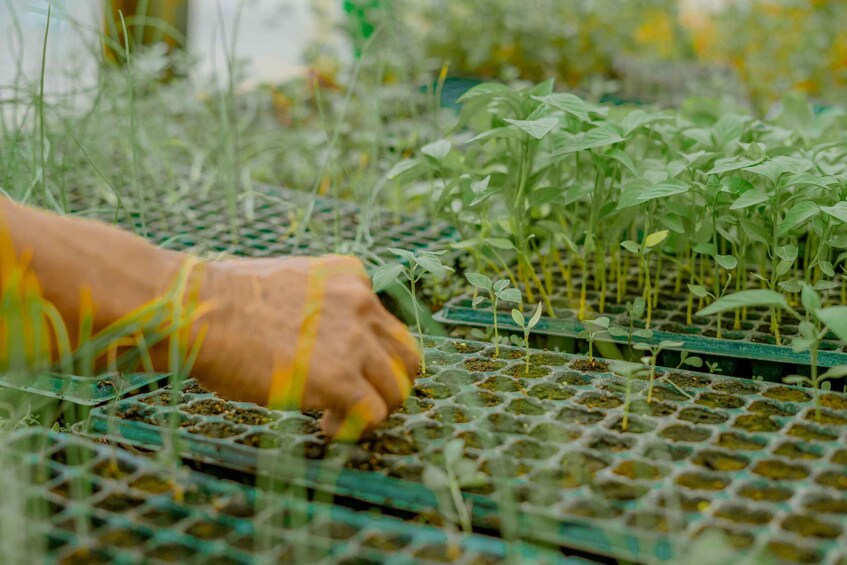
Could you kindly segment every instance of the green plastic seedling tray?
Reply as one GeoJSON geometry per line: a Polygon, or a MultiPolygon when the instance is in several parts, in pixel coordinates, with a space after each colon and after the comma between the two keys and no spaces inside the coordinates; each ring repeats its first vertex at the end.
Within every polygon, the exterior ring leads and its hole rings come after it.
{"type": "MultiPolygon", "coordinates": [[[[47,563],[106,563],[129,564],[159,561],[199,564],[243,564],[288,562],[329,563],[413,563],[425,560],[465,563],[495,563],[510,559],[552,564],[581,562],[535,546],[476,535],[449,534],[444,530],[323,503],[310,502],[279,491],[260,490],[179,468],[75,436],[33,428],[5,437],[11,449],[3,461],[15,465],[20,477],[27,476],[25,491],[27,513],[22,531],[34,537],[27,544],[46,538],[47,563]]],[[[15,557],[4,553],[4,560],[15,557]]]]}
{"type": "Polygon", "coordinates": [[[660,368],[653,403],[646,403],[647,382],[636,378],[629,430],[619,431],[626,380],[601,368],[597,371],[581,357],[534,350],[529,374],[519,349],[501,347],[501,358],[493,358],[493,346],[454,340],[430,340],[426,352],[428,371],[402,410],[389,418],[372,439],[356,446],[326,445],[314,415],[272,411],[219,399],[188,382],[174,413],[168,392],[129,398],[118,405],[113,419],[102,407],[93,411],[90,431],[151,448],[160,447],[172,433],[161,426],[164,416],[178,417],[181,424],[175,433],[184,456],[228,468],[275,474],[310,486],[380,505],[422,512],[435,505],[434,494],[420,483],[426,465],[442,465],[444,444],[455,437],[465,441],[465,454],[486,482],[466,491],[477,526],[503,528],[509,516],[517,516],[520,536],[598,555],[644,562],[675,562],[685,557],[685,550],[706,531],[724,531],[735,551],[753,553],[770,549],[784,557],[793,552],[817,562],[831,562],[847,539],[847,397],[833,392],[822,395],[823,422],[815,421],[812,394],[808,389],[660,368]],[[505,492],[514,492],[516,508],[500,511],[505,492]],[[797,529],[798,523],[813,524],[818,536],[797,529]],[[284,463],[274,468],[267,460],[281,457],[284,463]],[[227,438],[206,437],[212,431],[227,438]]]}
{"type": "MultiPolygon", "coordinates": [[[[717,339],[717,317],[704,318],[693,316],[691,325],[687,323],[687,288],[683,279],[679,292],[676,270],[666,268],[659,281],[659,301],[653,312],[650,328],[654,336],[648,340],[637,338],[633,340],[657,344],[662,341],[678,342],[682,345],[673,349],[690,353],[789,364],[810,365],[809,351],[794,352],[788,344],[798,331],[796,321],[785,323],[792,318],[784,319],[780,327],[782,345],[776,345],[774,337],[771,333],[769,311],[762,309],[749,309],[740,323],[741,329],[734,329],[734,314],[724,314],[722,318],[722,338],[717,339]]],[[[578,317],[578,299],[581,283],[581,275],[574,273],[572,284],[572,295],[568,297],[565,285],[555,287],[549,297],[556,317],[549,316],[546,308],[533,333],[577,338],[585,327],[578,317]]],[[[449,301],[433,318],[439,322],[457,325],[484,327],[494,327],[494,313],[489,302],[473,307],[473,291],[469,289],[465,294],[449,301]]],[[[615,281],[608,284],[604,310],[599,312],[600,292],[595,290],[593,279],[588,283],[586,311],[590,317],[608,316],[613,324],[627,330],[631,324],[624,304],[640,296],[633,283],[629,284],[621,302],[617,302],[617,287],[615,281]]],[[[847,363],[847,345],[839,341],[831,334],[821,342],[818,360],[818,366],[829,367],[847,363]]],[[[510,314],[513,304],[501,304],[497,316],[497,325],[503,328],[520,332],[510,314]]],[[[840,303],[840,288],[822,292],[823,300],[831,305],[840,303]]],[[[627,337],[614,338],[606,334],[599,334],[596,340],[627,345],[627,337]]],[[[750,277],[750,288],[756,288],[761,283],[750,277]]],[[[643,321],[637,320],[634,328],[643,327],[643,321]]],[[[531,316],[534,304],[524,310],[531,316]]],[[[636,280],[637,272],[630,273],[630,280],[636,280]]],[[[536,300],[540,300],[537,288],[533,288],[536,300]]],[[[697,311],[698,305],[695,299],[693,311],[697,311]]],[[[839,278],[840,285],[847,282],[839,278]]]]}
{"type": "Polygon", "coordinates": [[[252,257],[266,257],[292,255],[317,255],[339,252],[356,254],[367,260],[377,257],[388,262],[399,260],[386,249],[396,247],[411,250],[433,250],[446,248],[446,242],[455,238],[455,230],[445,225],[434,225],[421,216],[401,215],[379,208],[370,212],[370,239],[358,234],[363,211],[352,203],[318,196],[313,198],[309,193],[259,184],[253,191],[250,205],[241,200],[231,212],[225,199],[199,196],[187,197],[171,207],[147,202],[144,207],[125,201],[129,214],[122,208],[79,198],[71,207],[79,214],[118,224],[128,230],[137,232],[160,245],[174,249],[199,253],[252,257]],[[305,229],[299,227],[311,205],[310,220],[305,229]]]}
{"type": "Polygon", "coordinates": [[[93,377],[86,377],[49,373],[45,373],[34,376],[24,376],[7,374],[0,377],[0,387],[15,389],[28,393],[57,399],[81,406],[94,406],[102,404],[148,386],[153,386],[168,378],[169,374],[151,373],[106,373],[93,377]]]}

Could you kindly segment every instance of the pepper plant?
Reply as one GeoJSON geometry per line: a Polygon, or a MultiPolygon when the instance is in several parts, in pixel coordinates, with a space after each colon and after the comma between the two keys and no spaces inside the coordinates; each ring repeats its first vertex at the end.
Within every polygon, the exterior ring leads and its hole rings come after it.
{"type": "MultiPolygon", "coordinates": [[[[440,279],[453,270],[451,267],[443,265],[440,257],[444,255],[446,251],[435,252],[425,251],[414,252],[395,248],[388,248],[390,252],[403,260],[403,263],[390,263],[382,265],[373,272],[372,277],[374,292],[381,292],[397,282],[406,283],[402,286],[411,298],[417,332],[421,351],[424,351],[423,332],[421,324],[420,313],[421,306],[417,299],[417,284],[426,275],[440,279]]],[[[422,357],[421,370],[422,374],[426,374],[426,359],[422,357]]]]}
{"type": "Polygon", "coordinates": [[[791,306],[784,295],[768,289],[743,291],[721,298],[697,314],[706,316],[745,307],[765,307],[786,312],[799,320],[798,335],[791,342],[792,349],[796,352],[809,351],[810,376],[789,376],[786,381],[794,384],[808,384],[813,388],[816,402],[816,418],[820,420],[820,392],[822,383],[829,379],[838,378],[846,374],[842,367],[835,368],[821,374],[818,365],[818,356],[822,340],[831,332],[842,341],[847,342],[847,306],[837,306],[823,307],[821,298],[811,285],[804,284],[801,291],[801,304],[804,310],[803,314],[791,306]]]}
{"type": "Polygon", "coordinates": [[[527,320],[523,313],[517,309],[511,310],[511,315],[516,324],[520,327],[523,333],[523,343],[526,352],[525,357],[525,373],[529,373],[530,361],[530,350],[529,337],[532,330],[540,320],[542,312],[542,306],[539,302],[536,309],[531,317],[527,320]]]}
{"type": "Polygon", "coordinates": [[[485,275],[478,273],[466,273],[466,277],[469,283],[476,289],[486,292],[488,296],[479,295],[474,297],[473,302],[473,306],[477,306],[487,299],[491,301],[493,310],[494,324],[493,323],[494,331],[495,355],[499,357],[499,346],[500,342],[498,326],[498,306],[500,301],[510,302],[520,304],[522,301],[520,290],[516,288],[509,288],[510,281],[506,279],[503,280],[493,281],[485,275]]]}

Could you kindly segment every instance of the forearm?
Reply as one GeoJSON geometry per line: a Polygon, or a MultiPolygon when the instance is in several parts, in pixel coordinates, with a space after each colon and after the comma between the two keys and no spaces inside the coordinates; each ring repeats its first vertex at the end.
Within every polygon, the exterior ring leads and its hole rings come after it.
{"type": "Polygon", "coordinates": [[[2,237],[9,237],[17,256],[30,256],[29,266],[40,282],[45,298],[56,306],[63,318],[74,343],[79,321],[81,298],[83,291],[91,292],[94,306],[94,331],[101,330],[132,310],[162,295],[186,258],[183,254],[158,248],[141,238],[100,222],[60,216],[16,204],[5,198],[0,198],[0,228],[2,237]]]}

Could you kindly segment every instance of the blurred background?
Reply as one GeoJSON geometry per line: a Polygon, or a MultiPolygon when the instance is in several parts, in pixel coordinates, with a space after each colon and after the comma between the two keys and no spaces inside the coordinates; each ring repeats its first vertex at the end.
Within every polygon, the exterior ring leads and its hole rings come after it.
{"type": "MultiPolygon", "coordinates": [[[[271,182],[370,201],[373,187],[400,158],[426,142],[441,138],[455,120],[449,110],[468,87],[489,79],[508,83],[554,79],[556,88],[600,102],[682,108],[708,100],[712,116],[731,108],[763,117],[777,110],[786,94],[808,98],[817,108],[843,104],[847,87],[847,2],[839,0],[338,0],[0,0],[0,134],[6,141],[0,149],[0,190],[19,198],[34,199],[33,185],[41,184],[40,198],[60,210],[69,186],[113,204],[116,186],[139,186],[177,205],[185,191],[223,191],[233,198],[250,192],[252,182],[271,182]]],[[[409,195],[396,195],[398,207],[409,195]]]]}

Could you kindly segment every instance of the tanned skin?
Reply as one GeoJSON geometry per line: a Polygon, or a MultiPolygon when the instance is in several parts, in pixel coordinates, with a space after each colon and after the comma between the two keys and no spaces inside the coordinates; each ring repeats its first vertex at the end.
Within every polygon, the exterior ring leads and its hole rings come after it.
{"type": "MultiPolygon", "coordinates": [[[[370,288],[370,281],[359,259],[343,256],[227,260],[203,263],[193,271],[201,302],[210,308],[194,322],[195,327],[207,326],[192,375],[208,388],[227,398],[265,404],[281,393],[303,410],[325,410],[324,429],[330,435],[351,434],[346,424],[352,414],[358,421],[351,431],[355,436],[374,428],[403,403],[421,362],[415,343],[403,324],[386,311],[370,288]],[[300,386],[289,387],[293,367],[302,377],[300,386]]],[[[65,217],[20,205],[0,196],[0,227],[7,232],[17,253],[31,255],[30,266],[42,286],[44,296],[59,309],[74,342],[79,321],[81,293],[89,290],[95,306],[94,331],[101,330],[136,308],[164,295],[190,257],[186,254],[156,247],[142,238],[97,221],[65,217]]],[[[167,347],[157,347],[153,355],[154,368],[167,371],[167,347]]]]}

